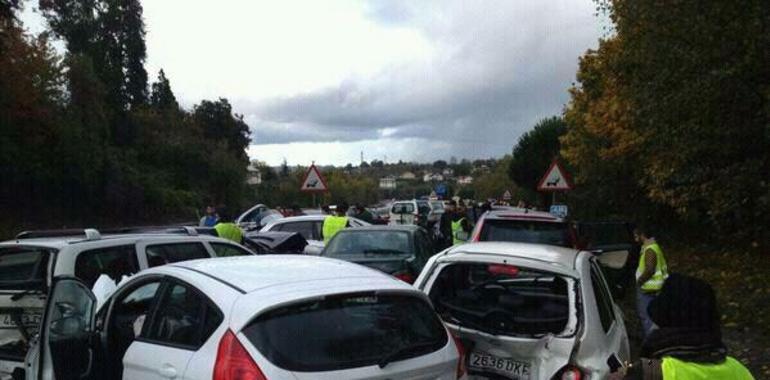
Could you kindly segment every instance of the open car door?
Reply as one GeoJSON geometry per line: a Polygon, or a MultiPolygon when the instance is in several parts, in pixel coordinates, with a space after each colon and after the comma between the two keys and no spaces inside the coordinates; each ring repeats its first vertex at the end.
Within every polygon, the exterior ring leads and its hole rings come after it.
{"type": "Polygon", "coordinates": [[[629,287],[633,287],[634,272],[638,263],[639,253],[639,247],[633,237],[633,224],[622,221],[584,221],[575,223],[578,240],[584,246],[587,251],[592,251],[596,255],[615,298],[622,298],[629,287]]]}
{"type": "Polygon", "coordinates": [[[41,327],[37,362],[32,365],[26,377],[29,380],[72,380],[95,379],[97,375],[94,366],[96,362],[95,351],[96,336],[94,332],[96,300],[95,296],[85,284],[75,277],[56,277],[53,282],[44,314],[43,322],[41,327]]]}

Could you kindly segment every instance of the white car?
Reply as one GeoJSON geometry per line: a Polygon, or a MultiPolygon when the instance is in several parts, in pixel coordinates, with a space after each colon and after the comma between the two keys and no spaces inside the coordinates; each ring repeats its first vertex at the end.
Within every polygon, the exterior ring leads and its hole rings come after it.
{"type": "Polygon", "coordinates": [[[393,202],[390,209],[389,222],[390,225],[395,225],[410,224],[423,226],[427,227],[428,221],[431,211],[428,201],[422,200],[406,200],[393,202]]]}
{"type": "Polygon", "coordinates": [[[517,243],[488,243],[461,244],[431,258],[414,285],[428,294],[437,311],[451,331],[469,348],[469,379],[605,379],[611,368],[630,359],[628,338],[621,310],[614,302],[596,257],[588,252],[552,246],[517,243]]]}
{"type": "Polygon", "coordinates": [[[14,371],[23,370],[30,343],[38,333],[49,290],[55,278],[63,276],[77,277],[86,286],[91,288],[103,274],[118,283],[124,276],[132,276],[141,270],[164,264],[194,259],[239,255],[254,255],[251,251],[228,240],[206,235],[197,235],[197,228],[181,228],[159,229],[153,234],[142,228],[143,233],[101,234],[95,229],[81,230],[38,231],[21,233],[13,240],[0,243],[0,379],[8,379],[14,371]]]}
{"type": "MultiPolygon", "coordinates": [[[[305,248],[304,252],[308,254],[319,255],[324,248],[323,225],[324,220],[329,215],[307,215],[303,216],[289,217],[274,220],[263,227],[260,232],[276,231],[291,232],[297,232],[309,243],[305,248]]],[[[359,227],[372,225],[369,223],[353,217],[348,217],[350,227],[359,227]]]]}
{"type": "Polygon", "coordinates": [[[281,213],[263,204],[257,204],[241,214],[236,218],[235,223],[239,225],[244,230],[249,231],[259,229],[273,221],[284,217],[281,213]]]}
{"type": "Polygon", "coordinates": [[[40,341],[43,354],[27,360],[27,379],[114,379],[159,380],[163,379],[208,380],[250,379],[254,380],[421,379],[453,380],[464,377],[463,357],[453,339],[433,310],[426,296],[410,286],[383,273],[343,261],[317,257],[289,255],[274,255],[189,261],[143,271],[117,290],[106,305],[96,312],[93,295],[81,281],[73,278],[57,278],[53,286],[40,341]]]}

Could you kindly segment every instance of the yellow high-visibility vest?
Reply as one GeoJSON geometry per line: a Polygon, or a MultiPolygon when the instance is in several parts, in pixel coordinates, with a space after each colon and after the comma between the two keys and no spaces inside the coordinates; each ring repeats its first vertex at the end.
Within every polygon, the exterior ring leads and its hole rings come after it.
{"type": "Polygon", "coordinates": [[[654,274],[643,284],[641,285],[641,289],[646,292],[656,292],[660,291],[668,275],[668,270],[665,258],[661,248],[656,242],[642,246],[636,275],[637,281],[641,276],[644,273],[646,264],[645,261],[645,254],[648,249],[652,249],[656,256],[656,266],[654,274]]]}
{"type": "Polygon", "coordinates": [[[240,244],[243,238],[243,233],[239,226],[234,223],[217,223],[214,227],[219,237],[233,241],[240,244]]]}
{"type": "Polygon", "coordinates": [[[733,358],[728,356],[724,362],[719,364],[706,364],[682,361],[672,357],[664,357],[661,364],[662,371],[664,380],[704,380],[719,379],[742,380],[755,380],[750,372],[739,362],[733,358]]]}
{"type": "Polygon", "coordinates": [[[348,217],[329,216],[325,218],[322,229],[324,241],[325,244],[328,244],[329,240],[338,232],[346,227],[348,222],[348,217]]]}
{"type": "Polygon", "coordinates": [[[457,237],[464,232],[462,228],[462,223],[465,219],[466,218],[461,218],[457,221],[455,221],[451,222],[452,235],[453,239],[453,244],[455,245],[460,244],[466,242],[467,239],[461,239],[457,237]]]}

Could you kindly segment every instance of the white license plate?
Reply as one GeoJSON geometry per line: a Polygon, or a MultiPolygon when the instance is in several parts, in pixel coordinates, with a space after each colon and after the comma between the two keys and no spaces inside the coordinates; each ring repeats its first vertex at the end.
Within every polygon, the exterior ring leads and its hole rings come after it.
{"type": "MultiPolygon", "coordinates": [[[[38,313],[22,313],[20,319],[23,325],[27,327],[38,327],[41,322],[42,318],[42,314],[38,313]]],[[[0,314],[0,329],[17,328],[17,324],[11,314],[0,314]]]]}
{"type": "Polygon", "coordinates": [[[485,353],[476,352],[472,352],[470,356],[469,368],[474,369],[495,372],[509,377],[515,380],[526,380],[530,379],[530,364],[506,358],[502,358],[485,353]]]}

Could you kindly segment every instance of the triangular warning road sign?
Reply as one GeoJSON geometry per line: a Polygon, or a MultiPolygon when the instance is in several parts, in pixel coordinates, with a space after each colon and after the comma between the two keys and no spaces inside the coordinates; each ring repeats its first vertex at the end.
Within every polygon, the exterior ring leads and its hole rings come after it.
{"type": "Polygon", "coordinates": [[[315,166],[316,165],[311,165],[306,174],[301,186],[300,191],[307,191],[311,192],[315,191],[320,192],[328,191],[328,188],[323,177],[315,166]]]}
{"type": "Polygon", "coordinates": [[[570,179],[569,174],[555,159],[540,181],[537,188],[538,191],[568,191],[574,189],[570,179]]]}

